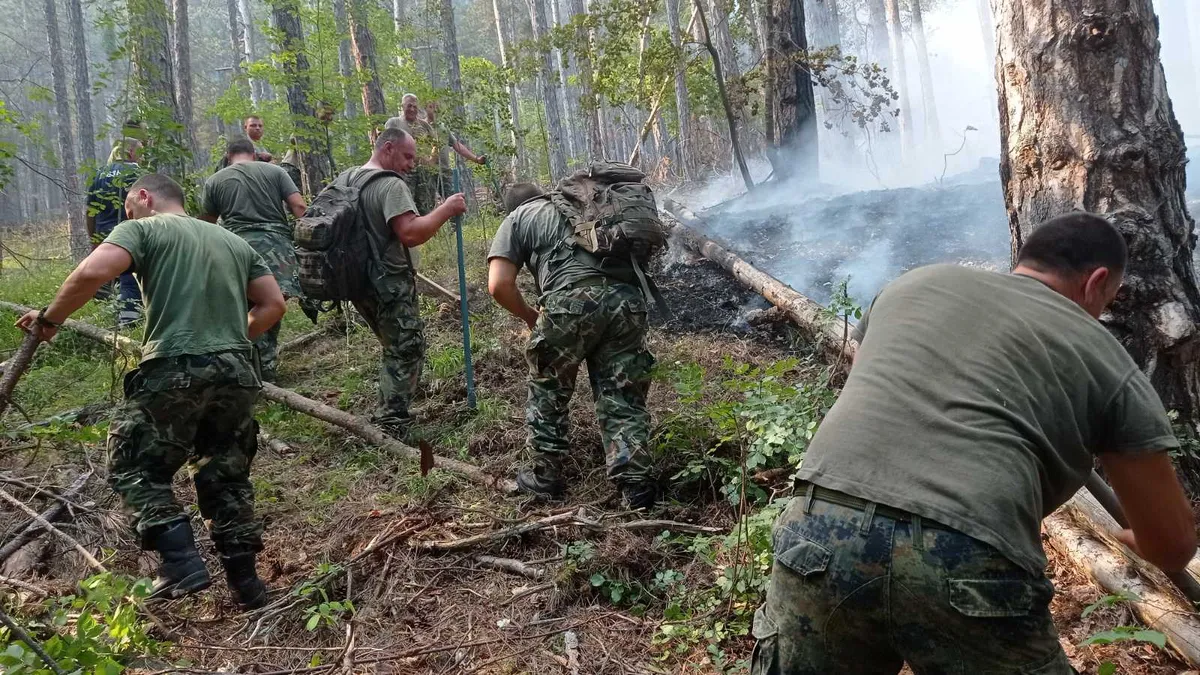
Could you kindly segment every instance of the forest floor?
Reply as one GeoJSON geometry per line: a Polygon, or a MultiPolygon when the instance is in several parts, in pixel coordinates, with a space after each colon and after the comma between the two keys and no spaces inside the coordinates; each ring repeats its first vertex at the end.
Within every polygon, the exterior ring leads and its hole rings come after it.
{"type": "MultiPolygon", "coordinates": [[[[138,550],[105,479],[103,438],[107,414],[119,398],[121,374],[134,364],[110,348],[66,331],[42,349],[15,393],[16,409],[0,420],[0,485],[38,512],[51,504],[39,489],[69,485],[82,471],[96,472],[73,502],[74,517],[61,527],[99,557],[112,574],[93,576],[82,557],[56,537],[43,537],[0,565],[0,574],[29,582],[49,596],[0,585],[0,604],[58,654],[108,656],[141,672],[614,673],[745,672],[753,643],[748,626],[766,585],[770,562],[770,524],[787,500],[789,463],[837,395],[827,368],[787,326],[754,312],[766,303],[707,261],[672,253],[658,276],[674,317],[654,317],[650,340],[658,361],[652,395],[654,450],[669,499],[649,515],[624,514],[606,475],[586,377],[573,401],[568,501],[551,507],[496,492],[438,468],[423,477],[415,464],[279,404],[260,402],[257,418],[276,443],[262,444],[252,470],[258,511],[267,526],[259,570],[272,592],[270,609],[246,615],[236,610],[218,573],[209,591],[152,609],[172,633],[171,638],[132,611],[130,580],[153,576],[155,558],[138,550]],[[555,526],[441,553],[421,547],[489,533],[548,517],[555,526]],[[647,518],[691,524],[629,529],[621,525],[647,518]],[[522,573],[506,572],[487,556],[520,561],[522,573]]],[[[468,410],[458,309],[439,297],[422,296],[428,343],[424,378],[415,410],[422,434],[440,454],[476,464],[496,476],[511,476],[524,445],[525,329],[486,298],[482,254],[497,222],[480,218],[467,226],[468,277],[478,405],[468,410]]],[[[1059,590],[1052,611],[1075,668],[1092,674],[1109,661],[1122,673],[1177,673],[1185,668],[1168,654],[1146,643],[1084,644],[1095,633],[1136,622],[1122,602],[1100,602],[1105,594],[1051,553],[1050,573],[1059,590]]],[[[317,340],[282,354],[279,386],[364,417],[374,405],[379,346],[365,326],[353,321],[345,332],[330,329],[317,340]]],[[[0,299],[41,306],[69,271],[56,232],[11,234],[1,273],[0,299]]],[[[446,232],[426,247],[420,267],[440,284],[456,288],[450,236],[446,232]]],[[[179,473],[174,487],[193,518],[210,571],[219,572],[186,472],[179,473]]],[[[302,313],[292,310],[285,319],[281,343],[314,331],[302,313]]],[[[111,329],[113,309],[93,302],[75,317],[111,329]]],[[[15,350],[21,335],[0,313],[0,361],[15,350]]],[[[8,541],[25,517],[0,508],[0,531],[8,541]]],[[[1,653],[35,667],[33,654],[1,653]]]]}

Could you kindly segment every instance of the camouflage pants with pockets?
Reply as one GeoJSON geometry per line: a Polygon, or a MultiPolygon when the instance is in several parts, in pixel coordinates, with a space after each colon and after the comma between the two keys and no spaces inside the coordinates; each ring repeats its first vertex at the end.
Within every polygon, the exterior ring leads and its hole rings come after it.
{"type": "Polygon", "coordinates": [[[175,499],[171,483],[175,474],[185,463],[194,481],[201,515],[211,522],[211,536],[218,551],[226,556],[261,551],[262,524],[254,518],[253,491],[248,474],[257,449],[257,427],[252,411],[261,385],[247,354],[236,352],[151,359],[125,376],[125,397],[110,426],[108,440],[109,483],[121,497],[145,549],[153,548],[147,537],[157,527],[188,519],[175,499]]]}
{"type": "MultiPolygon", "coordinates": [[[[262,257],[278,283],[285,298],[300,297],[302,293],[299,285],[298,274],[299,266],[291,236],[281,230],[287,225],[274,225],[266,229],[244,229],[237,232],[262,257]]],[[[253,342],[257,353],[262,379],[273,382],[276,378],[278,366],[278,337],[282,323],[277,323],[253,342]]]]}
{"type": "Polygon", "coordinates": [[[409,431],[412,421],[410,407],[420,378],[425,350],[424,325],[420,313],[414,275],[394,275],[376,282],[373,290],[368,296],[352,302],[379,340],[383,350],[379,379],[379,408],[374,418],[376,423],[402,435],[409,431]]]}
{"type": "Polygon", "coordinates": [[[624,283],[601,284],[546,293],[541,300],[541,311],[525,353],[530,372],[529,391],[526,415],[529,429],[529,447],[537,461],[559,465],[568,452],[568,411],[580,365],[586,361],[610,479],[631,483],[653,481],[649,455],[650,416],[646,402],[654,359],[645,342],[648,328],[646,303],[640,290],[624,283]]]}
{"type": "Polygon", "coordinates": [[[755,614],[753,630],[756,639],[751,675],[823,675],[829,673],[896,674],[906,661],[917,675],[961,675],[1010,674],[1065,675],[1073,672],[1059,641],[1048,606],[1055,590],[1045,576],[1030,574],[989,545],[960,532],[905,513],[903,518],[876,512],[877,504],[864,502],[858,508],[805,495],[799,492],[776,522],[773,535],[774,561],[766,603],[755,614]]]}

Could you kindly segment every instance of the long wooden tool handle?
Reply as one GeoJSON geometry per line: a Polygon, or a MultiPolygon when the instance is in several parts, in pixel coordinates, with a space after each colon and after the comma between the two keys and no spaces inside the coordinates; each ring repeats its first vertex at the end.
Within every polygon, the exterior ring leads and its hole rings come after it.
{"type": "MultiPolygon", "coordinates": [[[[1094,469],[1090,474],[1085,485],[1088,490],[1122,528],[1128,528],[1129,525],[1119,501],[1113,490],[1094,469]]],[[[1163,570],[1165,574],[1191,603],[1200,603],[1200,584],[1185,570],[1174,572],[1167,572],[1163,570]]]]}
{"type": "Polygon", "coordinates": [[[17,382],[31,364],[35,352],[40,341],[38,337],[32,333],[27,333],[17,352],[8,362],[0,379],[0,416],[6,411],[17,382]]]}

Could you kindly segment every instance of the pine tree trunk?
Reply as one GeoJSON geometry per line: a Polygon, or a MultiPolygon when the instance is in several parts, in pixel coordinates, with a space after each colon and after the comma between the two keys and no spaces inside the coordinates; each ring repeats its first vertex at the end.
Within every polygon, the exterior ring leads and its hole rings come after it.
{"type": "MultiPolygon", "coordinates": [[[[550,52],[546,51],[541,56],[541,75],[539,81],[545,106],[546,128],[551,181],[554,182],[566,175],[567,168],[560,99],[561,95],[556,65],[550,52]]],[[[531,20],[535,39],[541,41],[547,39],[549,26],[546,0],[531,0],[531,20]]]]}
{"type": "MultiPolygon", "coordinates": [[[[375,40],[368,24],[368,15],[365,3],[370,0],[346,0],[351,38],[351,45],[356,67],[363,81],[362,88],[362,103],[365,114],[377,118],[374,123],[379,124],[388,113],[382,89],[376,58],[375,40]]],[[[373,130],[370,137],[374,138],[373,130]]]]}
{"type": "Polygon", "coordinates": [[[174,26],[172,49],[173,65],[175,72],[175,91],[185,142],[194,162],[198,155],[194,129],[190,51],[190,26],[188,12],[188,0],[171,0],[174,26]]]}
{"type": "Polygon", "coordinates": [[[888,24],[888,13],[884,0],[867,0],[868,12],[868,23],[869,61],[873,61],[883,68],[888,71],[889,78],[893,75],[888,24]]]}
{"type": "Polygon", "coordinates": [[[311,83],[310,65],[306,54],[302,26],[299,14],[301,8],[299,0],[268,0],[275,29],[279,37],[278,51],[292,56],[278,59],[287,79],[286,96],[292,118],[302,172],[311,192],[316,194],[330,177],[331,169],[326,151],[324,133],[308,96],[311,83]]]}
{"type": "MultiPolygon", "coordinates": [[[[558,82],[561,95],[561,115],[564,120],[573,119],[568,88],[566,70],[562,52],[559,48],[555,47],[552,50],[552,58],[557,68],[558,82]]],[[[568,166],[572,163],[577,155],[575,144],[575,135],[570,127],[565,127],[564,132],[564,139],[566,143],[568,166]]],[[[558,0],[548,0],[551,14],[551,25],[556,29],[562,25],[558,0]]]]}
{"type": "Polygon", "coordinates": [[[130,31],[130,56],[133,67],[133,88],[135,107],[139,117],[151,131],[159,133],[146,148],[144,155],[151,170],[169,174],[181,181],[186,173],[186,150],[180,132],[183,126],[175,96],[176,90],[169,36],[170,15],[165,0],[128,0],[128,9],[131,25],[139,26],[137,31],[130,31]]]}
{"type": "Polygon", "coordinates": [[[800,65],[799,60],[808,50],[803,0],[775,0],[771,16],[771,43],[773,52],[780,57],[774,85],[774,91],[778,101],[779,146],[772,159],[776,175],[781,179],[797,176],[814,182],[819,179],[817,123],[813,87],[809,71],[800,65]]]}
{"type": "MultiPolygon", "coordinates": [[[[743,115],[746,102],[745,88],[742,79],[736,51],[729,27],[732,1],[728,0],[707,0],[706,16],[709,20],[710,38],[717,51],[724,77],[724,81],[727,97],[734,115],[730,123],[738,127],[738,135],[744,140],[743,115]]],[[[739,160],[731,154],[731,164],[736,166],[739,160]]]]}
{"type": "Polygon", "coordinates": [[[892,56],[895,69],[892,84],[899,95],[899,116],[901,145],[905,158],[912,157],[914,127],[912,117],[912,109],[909,96],[905,52],[903,38],[903,31],[899,9],[899,0],[886,0],[886,6],[891,33],[892,56]]]}
{"type": "Polygon", "coordinates": [[[245,34],[242,28],[242,23],[237,0],[227,0],[226,4],[230,34],[230,39],[233,61],[233,79],[236,87],[246,95],[250,95],[250,89],[246,77],[247,53],[245,41],[245,34]]]}
{"type": "MultiPolygon", "coordinates": [[[[256,61],[257,53],[254,36],[254,25],[249,0],[237,0],[240,27],[243,37],[244,57],[246,64],[256,61]]],[[[264,90],[264,83],[258,78],[251,77],[249,81],[253,107],[257,108],[266,97],[264,90]]]]}
{"type": "Polygon", "coordinates": [[[912,20],[912,30],[917,50],[919,77],[921,85],[924,112],[926,151],[942,152],[942,142],[939,118],[933,84],[925,31],[923,20],[922,0],[910,0],[910,4],[912,20]],[[931,142],[933,147],[927,147],[931,142]]]}
{"type": "Polygon", "coordinates": [[[352,119],[358,116],[360,112],[360,103],[347,84],[355,75],[355,67],[351,49],[351,41],[349,36],[346,9],[346,0],[333,0],[333,7],[336,25],[340,37],[338,49],[339,74],[343,80],[342,89],[345,118],[352,119]]]}
{"type": "Polygon", "coordinates": [[[712,38],[713,33],[702,4],[700,0],[695,0],[693,7],[700,20],[698,28],[705,37],[704,44],[711,58],[719,95],[725,114],[729,132],[733,159],[733,163],[740,173],[747,191],[753,190],[754,183],[747,166],[741,148],[735,114],[726,85],[721,62],[712,38]]]}
{"type": "MultiPolygon", "coordinates": [[[[829,87],[824,85],[836,78],[836,74],[831,68],[823,74],[826,83],[817,83],[816,93],[821,115],[819,131],[823,148],[828,153],[837,147],[839,155],[851,150],[851,145],[844,134],[855,130],[852,120],[849,125],[843,124],[845,115],[841,104],[836,100],[829,87]]],[[[836,0],[804,0],[805,21],[809,48],[816,52],[824,52],[836,47],[840,51],[841,39],[836,0]]]]}
{"type": "Polygon", "coordinates": [[[67,81],[55,4],[55,0],[44,0],[49,53],[55,99],[57,131],[62,173],[62,189],[66,201],[71,255],[77,261],[82,260],[90,250],[84,219],[83,202],[81,197],[78,165],[76,157],[67,81]]]}
{"type": "Polygon", "coordinates": [[[440,0],[440,15],[442,27],[443,45],[443,52],[445,57],[449,88],[455,94],[454,113],[459,121],[463,119],[464,111],[462,97],[462,83],[453,4],[453,0],[440,0]]]}
{"type": "Polygon", "coordinates": [[[678,52],[674,78],[678,131],[677,154],[680,175],[685,178],[691,178],[693,174],[690,101],[686,79],[686,53],[683,49],[680,25],[679,0],[666,0],[666,11],[670,37],[672,45],[678,52]]]}
{"type": "MultiPolygon", "coordinates": [[[[593,161],[606,159],[606,155],[600,120],[600,102],[594,90],[594,77],[592,61],[590,56],[595,44],[593,31],[582,26],[578,26],[575,40],[583,52],[578,55],[580,75],[580,107],[582,111],[586,131],[589,159],[593,161]]],[[[569,0],[572,15],[581,15],[590,11],[585,0],[569,0]]]]}
{"type": "Polygon", "coordinates": [[[519,179],[527,174],[524,141],[520,119],[519,98],[519,91],[515,80],[516,75],[510,71],[510,61],[504,20],[500,8],[500,0],[492,0],[499,51],[507,83],[511,129],[511,141],[515,152],[511,164],[514,178],[519,179]]]}
{"type": "Polygon", "coordinates": [[[84,28],[83,13],[80,0],[67,0],[67,14],[72,46],[73,76],[73,92],[75,99],[79,136],[78,140],[79,154],[79,162],[86,167],[96,165],[96,134],[94,128],[87,50],[86,32],[84,28]]]}
{"type": "MultiPolygon", "coordinates": [[[[1185,205],[1185,148],[1181,129],[1175,118],[1159,56],[1158,28],[1150,0],[993,0],[997,29],[1001,143],[1001,174],[1008,211],[1014,255],[1032,229],[1047,218],[1079,209],[1103,214],[1121,231],[1130,247],[1125,284],[1105,323],[1149,376],[1166,407],[1178,411],[1181,419],[1195,430],[1200,414],[1200,387],[1196,357],[1200,348],[1200,294],[1193,262],[1196,229],[1185,205]],[[1104,95],[1079,96],[1079,82],[1104,95]]],[[[1179,461],[1193,494],[1200,485],[1200,460],[1184,452],[1179,461]]]]}

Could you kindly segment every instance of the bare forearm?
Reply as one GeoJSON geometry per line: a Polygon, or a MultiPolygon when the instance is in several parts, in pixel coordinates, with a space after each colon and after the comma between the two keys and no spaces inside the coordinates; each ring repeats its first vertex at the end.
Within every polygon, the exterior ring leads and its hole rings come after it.
{"type": "Polygon", "coordinates": [[[402,239],[402,243],[409,247],[414,247],[423,244],[437,234],[440,229],[451,217],[444,203],[427,214],[414,217],[405,229],[405,235],[402,239]]]}
{"type": "Polygon", "coordinates": [[[286,307],[278,307],[271,305],[257,305],[248,312],[248,336],[251,341],[256,340],[281,320],[286,307]]]}
{"type": "Polygon", "coordinates": [[[512,314],[524,321],[531,327],[537,321],[539,314],[537,310],[528,305],[518,287],[515,283],[501,285],[494,289],[493,296],[497,303],[512,314]]]}

